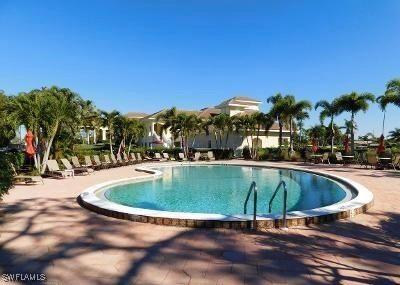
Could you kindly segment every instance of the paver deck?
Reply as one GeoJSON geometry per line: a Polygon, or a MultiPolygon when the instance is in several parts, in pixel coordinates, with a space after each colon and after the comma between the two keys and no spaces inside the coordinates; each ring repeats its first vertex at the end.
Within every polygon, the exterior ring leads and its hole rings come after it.
{"type": "MultiPolygon", "coordinates": [[[[344,167],[285,163],[289,165],[321,170],[352,179],[366,186],[375,196],[374,206],[366,213],[353,218],[328,224],[294,228],[285,231],[276,229],[260,233],[245,233],[233,230],[213,229],[194,229],[138,223],[106,217],[81,208],[75,198],[87,187],[104,181],[138,175],[133,166],[101,171],[88,176],[79,176],[62,180],[45,179],[45,185],[19,186],[12,189],[1,204],[0,247],[0,268],[3,273],[45,273],[47,278],[46,284],[254,284],[400,284],[400,173],[344,167]]],[[[3,275],[0,282],[6,283],[3,275]]],[[[275,164],[264,162],[263,165],[275,164]]]]}

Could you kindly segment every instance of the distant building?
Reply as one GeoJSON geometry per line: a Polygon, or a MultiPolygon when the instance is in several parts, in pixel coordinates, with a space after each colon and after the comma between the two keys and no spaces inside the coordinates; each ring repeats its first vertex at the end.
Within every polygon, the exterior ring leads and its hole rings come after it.
{"type": "MultiPolygon", "coordinates": [[[[149,115],[144,113],[134,112],[127,113],[125,117],[138,119],[144,123],[146,127],[146,132],[144,136],[139,142],[142,146],[151,147],[162,146],[167,147],[180,146],[181,142],[180,138],[173,139],[169,130],[162,130],[163,121],[157,121],[158,116],[168,109],[164,109],[149,115]]],[[[177,110],[178,113],[194,114],[205,119],[222,113],[226,113],[230,116],[237,116],[254,113],[260,110],[261,101],[246,97],[234,97],[220,103],[214,107],[208,107],[197,111],[189,110],[177,110]]],[[[226,138],[223,138],[223,147],[235,149],[241,149],[246,146],[256,144],[260,147],[278,147],[279,127],[277,123],[274,124],[267,134],[262,130],[258,139],[244,136],[243,132],[233,132],[229,134],[228,140],[225,147],[226,138]]],[[[211,131],[210,134],[202,133],[191,139],[189,142],[190,147],[199,148],[217,148],[214,135],[211,131]]],[[[289,132],[285,127],[283,130],[283,140],[289,143],[290,137],[289,132]]]]}

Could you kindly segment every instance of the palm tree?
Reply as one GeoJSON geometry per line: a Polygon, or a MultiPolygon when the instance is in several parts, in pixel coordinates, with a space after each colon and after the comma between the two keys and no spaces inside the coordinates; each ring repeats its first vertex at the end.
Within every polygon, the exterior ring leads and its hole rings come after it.
{"type": "Polygon", "coordinates": [[[161,121],[163,122],[162,127],[162,132],[166,132],[168,129],[170,130],[172,143],[171,143],[170,147],[174,147],[175,140],[176,138],[179,134],[175,131],[176,129],[175,125],[176,123],[177,115],[177,111],[176,107],[172,107],[172,108],[165,111],[158,115],[156,119],[157,121],[161,121]]]}
{"type": "Polygon", "coordinates": [[[240,132],[243,132],[242,139],[246,137],[247,144],[249,149],[250,149],[249,136],[250,135],[252,139],[252,130],[254,129],[255,121],[254,123],[254,118],[250,116],[247,114],[243,115],[237,115],[233,117],[233,123],[236,133],[240,134],[240,132]]]}
{"type": "Polygon", "coordinates": [[[290,134],[290,152],[294,152],[293,145],[293,120],[298,116],[304,114],[305,111],[311,110],[312,106],[310,102],[306,100],[303,100],[296,102],[295,97],[291,95],[288,95],[284,97],[286,101],[286,105],[287,107],[284,113],[288,121],[290,134]]]}
{"type": "MultiPolygon", "coordinates": [[[[275,121],[274,117],[271,114],[267,113],[268,114],[261,112],[256,112],[251,115],[251,116],[253,123],[254,121],[254,126],[256,130],[256,140],[257,144],[258,144],[260,132],[263,128],[266,136],[275,121]]],[[[251,155],[254,159],[255,155],[256,157],[258,145],[254,144],[253,140],[252,142],[252,146],[251,155]]]]}
{"type": "Polygon", "coordinates": [[[223,134],[227,126],[227,122],[230,118],[230,116],[229,115],[225,113],[222,113],[214,117],[213,118],[213,126],[216,134],[218,133],[219,140],[218,144],[218,148],[221,149],[222,147],[222,140],[223,134]]]}
{"type": "Polygon", "coordinates": [[[382,134],[383,136],[384,134],[385,124],[386,112],[386,108],[389,104],[393,104],[399,107],[400,107],[400,79],[393,79],[387,83],[386,88],[385,94],[377,98],[377,101],[383,113],[382,134]]]}
{"type": "Polygon", "coordinates": [[[17,123],[8,113],[8,108],[11,100],[10,99],[4,92],[5,91],[0,90],[0,147],[4,147],[8,145],[13,138],[14,138],[16,134],[15,130],[17,129],[17,123]]]}
{"type": "Polygon", "coordinates": [[[337,99],[337,103],[339,108],[340,113],[344,111],[351,113],[351,131],[350,129],[351,137],[351,150],[354,154],[354,137],[355,115],[361,111],[366,112],[369,107],[369,102],[375,102],[375,96],[370,93],[364,93],[350,92],[352,93],[342,95],[337,99]]]}
{"type": "Polygon", "coordinates": [[[10,116],[16,120],[19,124],[24,125],[27,130],[31,130],[35,137],[35,143],[36,153],[34,157],[35,165],[39,172],[43,174],[54,142],[61,130],[67,128],[75,130],[81,123],[82,110],[81,105],[82,100],[80,96],[69,89],[53,86],[49,88],[45,87],[41,89],[35,89],[28,93],[21,93],[17,96],[13,98],[9,108],[10,116]]]}
{"type": "Polygon", "coordinates": [[[114,110],[110,112],[102,111],[101,112],[101,116],[103,124],[103,125],[107,127],[109,132],[109,139],[110,153],[113,153],[113,144],[112,140],[114,135],[114,126],[116,121],[119,116],[120,118],[120,114],[118,111],[114,110]]]}
{"type": "Polygon", "coordinates": [[[299,143],[301,146],[302,142],[302,137],[304,125],[304,120],[309,118],[309,113],[307,112],[302,112],[298,114],[297,115],[295,118],[297,122],[299,129],[299,143]]]}
{"type": "Polygon", "coordinates": [[[183,142],[183,146],[186,157],[187,156],[189,151],[188,142],[189,137],[193,135],[198,129],[199,124],[197,116],[193,114],[189,115],[185,113],[182,113],[178,114],[175,121],[174,130],[175,131],[179,133],[183,142]]]}
{"type": "Polygon", "coordinates": [[[283,143],[283,127],[285,119],[284,116],[285,112],[287,108],[287,103],[282,94],[278,93],[268,98],[267,99],[267,103],[269,103],[273,104],[273,105],[269,113],[273,116],[275,117],[278,122],[279,126],[279,147],[280,149],[283,143]]]}
{"type": "Polygon", "coordinates": [[[322,125],[324,121],[327,118],[331,119],[330,120],[329,126],[331,131],[330,134],[331,145],[330,150],[331,148],[331,152],[333,155],[334,139],[335,135],[334,128],[334,117],[338,115],[340,110],[338,104],[337,100],[333,100],[332,102],[329,102],[325,100],[321,100],[316,103],[314,107],[316,111],[319,107],[320,108],[322,109],[320,113],[320,121],[322,125]]]}
{"type": "Polygon", "coordinates": [[[393,79],[387,83],[386,88],[385,94],[388,98],[389,103],[393,104],[399,107],[400,107],[400,79],[393,79]]]}
{"type": "Polygon", "coordinates": [[[399,128],[395,128],[395,130],[389,132],[390,136],[390,140],[392,140],[397,143],[400,143],[400,130],[399,128]]]}

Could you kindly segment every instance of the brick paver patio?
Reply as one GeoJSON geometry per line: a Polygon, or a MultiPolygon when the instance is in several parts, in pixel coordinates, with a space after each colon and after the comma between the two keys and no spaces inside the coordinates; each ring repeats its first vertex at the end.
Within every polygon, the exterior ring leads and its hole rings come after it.
{"type": "Polygon", "coordinates": [[[313,168],[350,178],[365,185],[375,194],[375,205],[366,213],[351,219],[328,224],[297,228],[291,228],[287,231],[276,230],[260,233],[244,233],[232,230],[178,228],[138,223],[106,217],[81,208],[76,201],[78,194],[87,187],[103,181],[137,175],[132,166],[101,171],[89,176],[80,176],[63,180],[45,179],[45,185],[27,186],[17,186],[6,195],[1,205],[0,266],[2,273],[45,273],[48,279],[47,284],[256,284],[400,284],[400,173],[350,168],[294,164],[301,167],[313,168]]]}

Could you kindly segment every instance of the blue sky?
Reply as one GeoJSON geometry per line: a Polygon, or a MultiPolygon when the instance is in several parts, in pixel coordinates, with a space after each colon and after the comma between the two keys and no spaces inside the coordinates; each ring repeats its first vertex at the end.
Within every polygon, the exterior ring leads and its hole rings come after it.
{"type": "MultiPolygon", "coordinates": [[[[313,102],[334,97],[354,90],[359,92],[368,91],[378,95],[383,94],[386,81],[400,76],[400,1],[297,1],[119,1],[35,1],[1,0],[0,7],[0,88],[11,94],[44,86],[56,85],[71,88],[83,97],[94,101],[99,108],[109,110],[154,112],[162,108],[176,105],[180,108],[193,109],[215,105],[223,100],[236,95],[246,95],[264,101],[262,110],[269,110],[266,98],[278,92],[293,94],[299,99],[307,99],[313,102]]],[[[382,114],[376,105],[366,113],[357,116],[360,133],[371,131],[380,134],[382,114]]],[[[400,126],[400,110],[388,107],[387,130],[400,126]]],[[[318,112],[312,112],[312,118],[307,125],[318,123],[318,112]]],[[[347,115],[343,115],[336,120],[340,124],[347,115]]]]}

